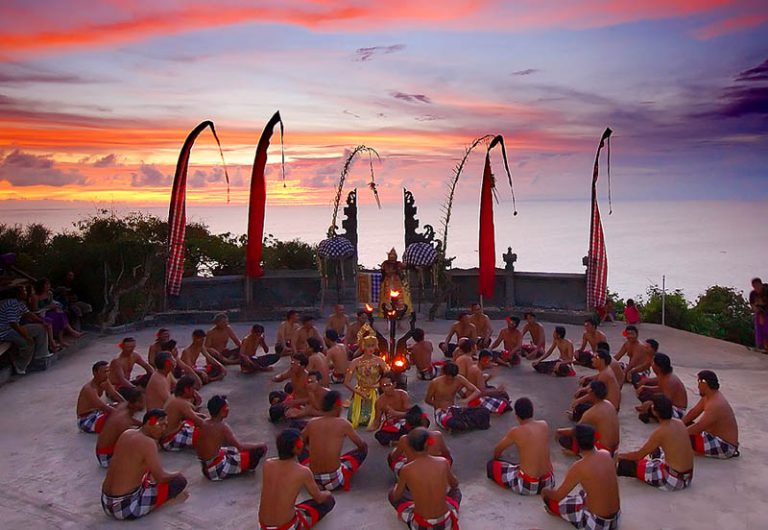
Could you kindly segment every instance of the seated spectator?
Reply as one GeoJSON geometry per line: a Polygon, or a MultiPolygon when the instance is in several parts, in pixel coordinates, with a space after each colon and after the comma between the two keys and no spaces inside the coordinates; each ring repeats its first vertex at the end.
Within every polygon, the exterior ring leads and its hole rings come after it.
{"type": "Polygon", "coordinates": [[[19,375],[25,374],[27,368],[33,359],[40,359],[48,357],[48,338],[45,325],[42,319],[30,311],[24,302],[26,298],[26,290],[21,286],[12,291],[12,296],[0,302],[0,341],[6,341],[15,345],[15,349],[12,354],[11,360],[14,371],[19,375]]]}
{"type": "Polygon", "coordinates": [[[37,313],[50,327],[51,333],[51,339],[54,343],[63,347],[67,347],[70,345],[64,338],[66,333],[74,338],[78,338],[83,334],[72,328],[67,315],[62,304],[53,298],[50,281],[44,277],[36,281],[33,286],[33,290],[29,298],[29,306],[32,311],[37,313]]]}
{"type": "Polygon", "coordinates": [[[75,273],[69,270],[65,277],[63,286],[57,287],[54,298],[62,304],[66,312],[72,327],[79,331],[82,327],[82,320],[84,316],[92,312],[92,306],[88,303],[80,300],[74,288],[75,278],[75,273]]]}

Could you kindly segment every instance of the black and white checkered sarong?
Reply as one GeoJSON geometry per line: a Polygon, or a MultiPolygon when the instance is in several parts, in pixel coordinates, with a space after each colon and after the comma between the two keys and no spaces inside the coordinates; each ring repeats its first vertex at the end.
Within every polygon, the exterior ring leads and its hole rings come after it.
{"type": "Polygon", "coordinates": [[[103,410],[95,409],[78,417],[77,424],[79,429],[83,432],[91,434],[94,433],[99,433],[102,429],[108,415],[103,410]]]}
{"type": "Polygon", "coordinates": [[[701,433],[690,436],[691,443],[693,448],[696,453],[709,457],[721,459],[728,459],[734,457],[739,456],[738,446],[732,444],[706,431],[702,431],[701,433]]]}
{"type": "Polygon", "coordinates": [[[579,492],[567,496],[558,503],[551,500],[544,499],[545,505],[548,511],[554,515],[558,516],[569,522],[576,528],[590,530],[615,530],[619,527],[618,522],[621,514],[618,511],[613,517],[607,518],[598,516],[589,511],[586,506],[586,493],[582,490],[577,491],[579,492]]]}
{"type": "Polygon", "coordinates": [[[174,433],[165,437],[161,442],[161,446],[164,450],[171,451],[180,451],[186,448],[191,448],[196,445],[197,437],[197,429],[193,423],[189,420],[183,420],[180,425],[179,429],[174,433]]]}
{"type": "Polygon", "coordinates": [[[488,462],[487,467],[487,473],[488,477],[501,486],[509,489],[521,495],[535,495],[539,494],[541,490],[548,487],[553,488],[555,485],[555,479],[553,471],[539,478],[528,477],[518,465],[503,460],[495,459],[488,462]]]}
{"type": "Polygon", "coordinates": [[[652,486],[669,491],[682,490],[690,485],[693,477],[693,471],[679,472],[671,469],[662,457],[653,459],[647,457],[637,462],[637,478],[652,486]]]}
{"type": "Polygon", "coordinates": [[[103,511],[109,516],[119,520],[132,520],[146,515],[166,502],[169,498],[169,483],[158,484],[150,481],[148,472],[144,478],[142,485],[132,492],[121,496],[110,496],[102,492],[101,501],[103,511]]]}
{"type": "Polygon", "coordinates": [[[200,460],[203,475],[210,480],[215,481],[219,481],[232,476],[241,474],[250,467],[250,453],[246,451],[241,452],[234,447],[221,447],[217,456],[207,461],[200,460]]]}

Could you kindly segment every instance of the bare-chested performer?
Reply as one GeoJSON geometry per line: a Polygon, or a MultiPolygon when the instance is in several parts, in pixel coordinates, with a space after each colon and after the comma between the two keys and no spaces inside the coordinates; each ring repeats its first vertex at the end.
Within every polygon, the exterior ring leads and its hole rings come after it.
{"type": "Polygon", "coordinates": [[[479,349],[489,348],[491,344],[492,340],[493,329],[490,318],[484,313],[480,304],[475,302],[470,305],[470,322],[475,325],[477,336],[477,344],[479,349]]]}
{"type": "MultiPolygon", "coordinates": [[[[619,384],[619,389],[621,390],[625,381],[624,378],[624,370],[620,362],[615,359],[616,358],[610,357],[610,367],[613,372],[616,379],[619,384]]],[[[584,376],[579,378],[579,385],[582,387],[587,387],[591,381],[596,379],[598,375],[593,375],[591,376],[584,376]]],[[[610,354],[610,346],[608,342],[598,342],[598,350],[604,350],[610,354]]],[[[592,360],[596,354],[590,357],[590,363],[588,367],[593,368],[594,366],[592,360]]]]}
{"type": "Polygon", "coordinates": [[[726,459],[739,456],[739,436],[737,422],[732,407],[724,396],[719,390],[720,386],[718,379],[715,373],[709,370],[703,370],[698,373],[698,390],[701,397],[698,403],[686,413],[683,422],[687,425],[691,443],[695,452],[700,455],[722,459],[726,459]]]}
{"type": "Polygon", "coordinates": [[[343,384],[350,360],[350,356],[345,345],[340,342],[340,337],[335,330],[330,329],[326,331],[326,342],[332,344],[327,349],[325,354],[330,368],[329,378],[331,384],[343,384]]]}
{"type": "Polygon", "coordinates": [[[546,421],[533,419],[534,408],[530,398],[524,397],[517,400],[514,405],[515,415],[519,425],[510,429],[495,447],[493,458],[487,463],[487,476],[498,484],[521,495],[537,495],[545,488],[555,486],[555,479],[549,451],[549,427],[546,421]],[[515,445],[519,455],[520,463],[513,463],[502,459],[503,452],[509,447],[515,445]]]}
{"type": "MultiPolygon", "coordinates": [[[[349,318],[345,312],[344,306],[338,303],[334,308],[334,313],[328,317],[326,325],[326,331],[330,330],[334,330],[340,338],[346,336],[349,325],[349,318]]],[[[326,336],[325,347],[329,348],[335,344],[330,342],[326,336]]]]}
{"type": "Polygon", "coordinates": [[[120,351],[117,357],[110,362],[109,373],[109,380],[115,388],[138,386],[145,387],[154,369],[143,359],[139,353],[135,351],[136,345],[135,339],[131,337],[126,337],[119,343],[120,351]],[[145,370],[146,374],[131,380],[131,374],[135,364],[138,364],[145,370]]]}
{"type": "Polygon", "coordinates": [[[474,363],[474,359],[473,359],[477,352],[476,341],[466,337],[462,337],[458,339],[458,347],[454,349],[453,356],[453,361],[459,369],[459,374],[467,378],[470,368],[474,363]]]}
{"type": "Polygon", "coordinates": [[[242,373],[249,373],[272,370],[271,366],[279,361],[281,357],[278,353],[269,354],[269,347],[265,339],[265,330],[263,326],[259,324],[253,324],[249,333],[242,339],[240,349],[240,365],[242,373]],[[263,355],[257,357],[257,353],[259,348],[263,350],[263,355]]]}
{"type": "Polygon", "coordinates": [[[645,423],[655,418],[651,413],[651,405],[654,397],[658,395],[664,395],[672,402],[673,418],[682,419],[686,414],[688,403],[687,392],[684,385],[678,376],[673,373],[670,357],[663,353],[655,353],[652,369],[656,377],[643,379],[635,392],[642,404],[635,408],[639,414],[639,419],[645,423]]]}
{"type": "Polygon", "coordinates": [[[431,455],[429,449],[435,442],[430,432],[420,427],[411,431],[407,436],[407,442],[410,452],[410,461],[402,467],[398,475],[398,482],[389,495],[389,500],[397,512],[398,516],[411,530],[446,529],[458,529],[459,509],[461,498],[458,480],[451,470],[451,463],[445,458],[431,455]]]}
{"type": "Polygon", "coordinates": [[[469,313],[465,312],[460,312],[457,317],[457,321],[452,324],[444,341],[439,344],[439,349],[444,353],[445,357],[452,358],[455,349],[462,338],[467,338],[476,343],[478,335],[475,325],[471,322],[469,313]],[[450,342],[454,336],[457,338],[455,343],[450,342]]]}
{"type": "MultiPolygon", "coordinates": [[[[583,411],[577,422],[581,424],[589,424],[596,430],[595,445],[598,449],[607,450],[613,455],[618,448],[620,441],[620,425],[617,411],[612,403],[606,399],[607,395],[607,387],[601,380],[595,380],[590,383],[589,391],[587,395],[589,408],[583,411]]],[[[564,450],[571,454],[579,454],[579,446],[573,434],[574,428],[562,428],[557,430],[555,438],[564,450]]]]}
{"type": "Polygon", "coordinates": [[[96,457],[101,467],[107,468],[114,453],[115,445],[118,439],[123,432],[133,427],[139,427],[142,423],[134,418],[135,414],[145,409],[145,401],[143,392],[137,388],[125,387],[120,390],[121,395],[125,401],[121,402],[107,419],[102,430],[98,435],[95,449],[96,457]]]}
{"type": "Polygon", "coordinates": [[[195,396],[194,385],[194,380],[191,376],[185,375],[176,384],[173,395],[166,403],[164,408],[168,416],[166,429],[160,441],[161,447],[168,451],[179,451],[183,449],[196,447],[199,433],[199,428],[207,417],[195,411],[193,401],[195,396]]]}
{"type": "Polygon", "coordinates": [[[627,325],[623,334],[627,339],[614,357],[618,362],[619,360],[624,372],[623,382],[635,382],[644,376],[646,377],[650,375],[650,369],[653,359],[653,351],[651,345],[638,341],[638,328],[633,325],[627,325]],[[620,361],[624,355],[628,355],[629,358],[628,362],[620,361]]]}
{"type": "Polygon", "coordinates": [[[502,329],[491,347],[496,361],[503,364],[512,365],[520,364],[522,351],[522,334],[518,328],[520,320],[517,316],[507,316],[505,320],[508,326],[502,329]],[[503,342],[503,351],[495,350],[503,342]]]}
{"type": "Polygon", "coordinates": [[[317,417],[323,415],[322,406],[322,401],[324,397],[331,389],[321,384],[321,374],[316,371],[308,372],[307,381],[307,401],[305,406],[288,409],[288,416],[291,420],[291,427],[296,428],[303,428],[306,424],[305,418],[317,417]]]}
{"type": "Polygon", "coordinates": [[[447,361],[443,368],[443,374],[430,382],[425,399],[426,403],[434,408],[434,416],[438,425],[449,432],[458,432],[471,430],[477,428],[488,428],[490,421],[490,412],[484,408],[469,408],[466,404],[480,397],[480,390],[471,383],[464,377],[459,374],[459,370],[455,363],[447,361]],[[468,396],[464,401],[464,406],[456,406],[455,402],[458,392],[465,388],[468,396]]]}
{"type": "MultiPolygon", "coordinates": [[[[407,441],[407,433],[418,427],[428,429],[430,425],[430,421],[427,414],[423,412],[420,406],[414,404],[406,413],[404,417],[405,427],[404,433],[399,439],[388,456],[387,461],[397,480],[400,471],[405,464],[413,459],[413,453],[407,441]]],[[[428,453],[433,456],[440,456],[447,459],[452,466],[453,459],[450,451],[440,430],[429,430],[430,436],[433,441],[428,448],[428,453]]]]}
{"type": "Polygon", "coordinates": [[[155,356],[155,363],[156,369],[152,374],[146,386],[146,400],[147,410],[158,408],[163,408],[171,395],[171,390],[175,383],[175,379],[173,375],[174,367],[174,360],[169,352],[158,352],[155,356]]]}
{"type": "Polygon", "coordinates": [[[296,332],[294,336],[294,350],[295,352],[308,354],[307,347],[307,341],[311,336],[321,341],[322,345],[322,339],[318,331],[314,325],[314,318],[310,315],[306,315],[301,318],[301,325],[296,332]]]}
{"type": "Polygon", "coordinates": [[[368,314],[363,310],[358,310],[356,314],[356,321],[351,324],[347,327],[347,332],[344,341],[351,354],[355,354],[359,350],[358,339],[358,335],[361,328],[366,324],[370,325],[368,314]]]}
{"type": "Polygon", "coordinates": [[[143,517],[173,498],[185,499],[188,495],[184,491],[188,482],[181,473],[169,473],[163,469],[158,453],[157,442],[166,426],[166,413],[161,409],[151,409],[144,416],[141,428],[125,430],[116,442],[114,453],[102,485],[101,504],[106,515],[121,520],[130,520],[143,517]]]}
{"type": "Polygon", "coordinates": [[[229,416],[229,405],[225,396],[215,394],[206,404],[211,418],[202,422],[198,429],[197,456],[201,463],[202,474],[209,480],[218,481],[247,472],[256,468],[259,462],[267,452],[267,445],[260,444],[243,443],[239,441],[230,427],[223,421],[229,416]]]}
{"type": "Polygon", "coordinates": [[[324,387],[330,384],[330,371],[328,359],[323,352],[323,344],[319,338],[313,337],[309,337],[307,340],[307,353],[308,359],[307,372],[318,371],[321,375],[321,382],[324,387]]]}
{"type": "Polygon", "coordinates": [[[77,423],[79,429],[86,433],[99,433],[102,429],[107,418],[114,411],[114,407],[103,401],[102,396],[106,394],[111,399],[118,403],[124,401],[123,397],[119,394],[110,381],[109,376],[110,365],[105,361],[98,361],[92,365],[92,379],[81,388],[76,405],[77,423]]]}
{"type": "MultiPolygon", "coordinates": [[[[168,351],[173,353],[173,350],[176,350],[176,341],[171,340],[170,330],[166,328],[160,328],[156,334],[156,339],[149,348],[147,357],[147,361],[150,366],[154,366],[155,355],[161,351],[168,351]]],[[[177,355],[178,351],[175,352],[177,355]]]]}
{"type": "Polygon", "coordinates": [[[533,368],[538,372],[544,374],[550,374],[560,377],[576,376],[576,373],[573,368],[574,358],[574,347],[572,342],[565,338],[566,330],[563,326],[556,326],[553,335],[553,341],[550,347],[544,356],[532,363],[533,368]],[[554,351],[556,347],[560,355],[557,360],[545,361],[554,351]]]}
{"type": "Polygon", "coordinates": [[[527,312],[523,314],[526,322],[521,332],[523,338],[527,332],[531,338],[531,344],[522,344],[521,353],[528,359],[536,359],[544,355],[546,350],[546,334],[543,325],[537,321],[536,316],[533,312],[527,312]]]}
{"type": "Polygon", "coordinates": [[[297,457],[304,451],[304,444],[298,430],[286,429],[277,436],[276,443],[279,458],[270,458],[263,464],[262,473],[261,495],[259,509],[259,522],[261,530],[306,530],[312,528],[333,509],[335,502],[333,495],[328,491],[321,490],[316,483],[311,470],[297,462],[297,457]],[[296,499],[303,488],[312,497],[296,505],[296,499]]]}
{"type": "Polygon", "coordinates": [[[477,399],[468,403],[468,407],[483,407],[493,414],[502,414],[511,410],[510,399],[502,384],[497,387],[489,385],[488,381],[495,375],[491,373],[486,374],[483,370],[490,369],[493,365],[493,356],[490,350],[484,348],[479,354],[477,363],[473,362],[470,365],[467,372],[467,379],[471,383],[480,391],[480,397],[477,399]]]}
{"type": "Polygon", "coordinates": [[[308,374],[307,367],[309,362],[307,356],[301,353],[296,353],[291,358],[291,363],[287,370],[273,377],[272,382],[290,381],[285,386],[284,391],[274,391],[269,394],[269,414],[271,422],[278,422],[284,418],[296,416],[308,402],[308,393],[307,382],[308,374]]]}
{"type": "Polygon", "coordinates": [[[617,475],[637,478],[652,486],[665,490],[671,491],[684,489],[690,485],[693,477],[694,454],[686,427],[679,419],[673,418],[672,402],[665,395],[658,395],[653,398],[652,409],[654,416],[658,418],[660,425],[650,436],[643,446],[639,450],[618,454],[617,475]]]}
{"type": "MultiPolygon", "coordinates": [[[[604,349],[599,349],[593,359],[593,367],[598,370],[598,374],[590,382],[600,381],[606,386],[607,392],[607,398],[613,405],[617,411],[620,409],[621,396],[620,391],[620,387],[613,371],[610,366],[611,355],[604,349]]],[[[590,387],[582,387],[575,393],[574,398],[571,404],[570,415],[572,420],[578,422],[582,414],[591,406],[590,387]]]]}
{"type": "Polygon", "coordinates": [[[385,372],[379,380],[379,386],[381,393],[374,406],[373,419],[367,430],[375,431],[375,438],[381,445],[388,446],[400,439],[401,436],[407,432],[404,418],[411,405],[410,397],[406,391],[395,388],[394,377],[393,373],[385,372]]]}
{"type": "Polygon", "coordinates": [[[423,329],[419,328],[415,328],[412,333],[414,343],[410,348],[410,355],[412,363],[416,366],[417,372],[417,377],[422,380],[431,381],[437,374],[437,364],[432,361],[433,344],[429,341],[425,339],[425,334],[423,329]]]}
{"type": "Polygon", "coordinates": [[[583,366],[591,367],[591,361],[601,342],[608,342],[607,336],[602,331],[598,329],[598,324],[594,319],[590,318],[583,321],[584,332],[582,336],[582,342],[576,353],[577,363],[583,366]]]}
{"type": "Polygon", "coordinates": [[[226,375],[226,369],[216,357],[210,353],[205,345],[206,339],[206,332],[201,329],[197,329],[192,332],[192,343],[182,351],[181,360],[193,369],[203,384],[207,384],[211,382],[223,379],[226,375]],[[203,356],[202,362],[198,362],[201,355],[203,356]]]}
{"type": "Polygon", "coordinates": [[[572,465],[558,489],[546,488],[540,492],[546,508],[550,514],[561,517],[578,529],[599,530],[615,530],[619,528],[620,508],[619,490],[614,461],[608,452],[595,448],[595,430],[591,425],[579,424],[573,430],[582,458],[572,465]],[[568,495],[579,484],[581,489],[576,494],[568,495]]]}
{"type": "Polygon", "coordinates": [[[326,490],[331,491],[342,488],[346,491],[350,490],[352,476],[357,472],[367,456],[368,449],[367,444],[359,435],[350,422],[344,418],[340,417],[342,406],[341,395],[338,391],[332,390],[323,396],[322,407],[324,415],[320,417],[312,419],[303,430],[301,434],[302,438],[308,444],[308,458],[303,459],[302,464],[306,465],[312,470],[315,480],[320,487],[326,490]],[[347,437],[357,448],[342,455],[343,444],[347,437]]]}
{"type": "Polygon", "coordinates": [[[293,347],[295,334],[299,326],[299,313],[295,310],[289,310],[286,315],[286,319],[279,325],[277,332],[275,346],[275,352],[282,356],[291,356],[295,351],[293,347]]]}
{"type": "Polygon", "coordinates": [[[213,321],[214,325],[208,330],[204,343],[209,352],[219,359],[222,364],[229,365],[240,364],[240,352],[241,342],[229,323],[228,316],[224,313],[220,313],[215,316],[213,321]],[[234,343],[234,347],[228,348],[230,340],[234,343]]]}

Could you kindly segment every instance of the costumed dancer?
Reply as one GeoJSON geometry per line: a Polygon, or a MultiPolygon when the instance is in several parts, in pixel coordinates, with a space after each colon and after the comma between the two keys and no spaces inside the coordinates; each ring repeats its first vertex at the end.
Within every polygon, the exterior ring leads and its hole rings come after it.
{"type": "Polygon", "coordinates": [[[346,373],[344,384],[353,394],[348,413],[348,419],[356,429],[360,425],[368,427],[373,423],[375,403],[378,396],[379,379],[388,369],[386,362],[376,354],[378,346],[378,340],[372,329],[364,324],[359,333],[362,337],[358,341],[362,348],[363,353],[351,362],[346,373]],[[351,385],[354,377],[355,385],[351,385]]]}

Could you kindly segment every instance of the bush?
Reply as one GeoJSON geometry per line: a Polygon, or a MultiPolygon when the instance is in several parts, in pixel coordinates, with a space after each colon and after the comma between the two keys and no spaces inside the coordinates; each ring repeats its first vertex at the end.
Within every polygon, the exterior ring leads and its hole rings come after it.
{"type": "Polygon", "coordinates": [[[267,269],[290,269],[294,270],[311,269],[317,269],[316,247],[296,239],[288,241],[281,241],[276,239],[271,233],[264,237],[262,260],[263,266],[267,269]]]}
{"type": "Polygon", "coordinates": [[[705,293],[699,297],[693,311],[695,318],[691,331],[704,334],[728,341],[747,345],[753,342],[752,316],[751,309],[742,292],[730,287],[714,286],[707,289],[705,293]]]}
{"type": "MultiPolygon", "coordinates": [[[[690,305],[681,290],[679,289],[666,294],[665,313],[665,324],[678,329],[689,330],[691,323],[690,305]]],[[[647,298],[639,298],[636,302],[641,315],[641,319],[645,322],[654,323],[661,323],[662,309],[662,290],[655,284],[648,288],[646,294],[647,298]]]]}

